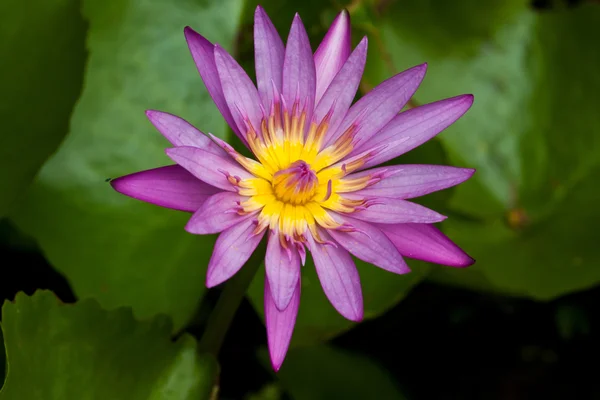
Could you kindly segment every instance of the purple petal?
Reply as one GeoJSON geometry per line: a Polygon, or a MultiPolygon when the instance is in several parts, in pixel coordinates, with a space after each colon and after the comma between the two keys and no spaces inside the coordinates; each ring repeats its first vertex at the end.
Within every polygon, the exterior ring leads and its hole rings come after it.
{"type": "MultiPolygon", "coordinates": [[[[364,314],[362,293],[359,275],[353,260],[348,252],[340,246],[333,244],[321,244],[316,242],[313,237],[309,234],[307,238],[310,251],[312,255],[317,273],[325,294],[335,309],[343,316],[352,321],[358,321],[362,320],[364,314]]],[[[323,240],[331,242],[331,238],[323,229],[318,232],[323,240]]]]}
{"type": "Polygon", "coordinates": [[[146,115],[150,121],[156,128],[169,142],[175,146],[186,146],[197,147],[214,154],[224,156],[226,153],[203,133],[183,119],[177,116],[164,112],[152,110],[147,110],[146,115]]]}
{"type": "Polygon", "coordinates": [[[232,176],[236,179],[244,179],[255,177],[229,158],[221,157],[201,149],[194,147],[183,146],[166,149],[166,153],[171,159],[194,175],[197,178],[211,185],[224,190],[231,191],[236,190],[233,184],[228,180],[228,176],[232,176]]]}
{"type": "Polygon", "coordinates": [[[269,110],[273,101],[273,84],[279,93],[282,91],[282,75],[285,50],[283,43],[277,31],[265,11],[261,6],[257,6],[254,17],[254,35],[255,57],[255,66],[258,90],[262,103],[266,110],[269,110]]]}
{"type": "Polygon", "coordinates": [[[380,84],[364,96],[352,106],[336,131],[329,136],[326,144],[330,145],[352,125],[356,125],[355,136],[355,147],[359,146],[366,141],[387,124],[404,106],[416,91],[424,77],[427,68],[427,64],[421,64],[394,76],[380,84]]]}
{"type": "Polygon", "coordinates": [[[433,263],[456,267],[465,267],[473,264],[476,261],[470,257],[437,228],[433,225],[425,224],[410,224],[384,225],[382,224],[377,226],[390,238],[400,253],[407,257],[422,260],[433,263]]]}
{"type": "Polygon", "coordinates": [[[215,244],[213,253],[209,262],[206,283],[207,288],[213,287],[227,280],[240,270],[257,247],[264,234],[264,230],[258,234],[254,234],[256,224],[254,218],[248,216],[246,219],[227,229],[220,234],[215,244]]]}
{"type": "Polygon", "coordinates": [[[214,45],[202,36],[189,27],[185,27],[184,32],[188,46],[201,77],[209,93],[216,105],[218,109],[228,124],[239,137],[241,132],[239,131],[228,106],[225,100],[219,76],[217,70],[214,57],[214,45]]]}
{"type": "Polygon", "coordinates": [[[243,69],[233,58],[230,54],[218,45],[215,45],[214,50],[215,61],[221,82],[225,99],[244,141],[248,130],[247,123],[250,123],[256,132],[260,132],[262,113],[260,106],[260,99],[256,88],[251,80],[243,69]]]}
{"type": "MultiPolygon", "coordinates": [[[[400,199],[390,198],[375,198],[371,200],[374,204],[370,205],[365,209],[352,213],[351,217],[364,221],[374,223],[394,224],[401,223],[431,223],[443,221],[446,217],[421,205],[400,199]]],[[[348,196],[351,198],[355,196],[348,196]]]]}
{"type": "Polygon", "coordinates": [[[334,108],[330,118],[328,130],[333,131],[337,128],[342,119],[346,114],[355,96],[361,80],[366,60],[368,43],[366,36],[357,46],[333,80],[318,103],[315,112],[314,120],[318,123],[334,108]]]}
{"type": "Polygon", "coordinates": [[[281,247],[279,233],[271,231],[268,242],[265,260],[265,265],[267,277],[271,288],[271,293],[276,306],[279,310],[283,310],[288,306],[298,282],[300,274],[300,258],[298,252],[293,244],[288,243],[288,250],[281,247]]]}
{"type": "Polygon", "coordinates": [[[318,102],[338,72],[349,57],[351,50],[351,36],[350,17],[347,11],[343,10],[336,18],[333,22],[323,40],[317,49],[314,55],[314,59],[316,70],[316,102],[318,102]]]}
{"type": "Polygon", "coordinates": [[[315,102],[315,90],[316,84],[315,65],[307,33],[301,20],[298,14],[296,14],[291,27],[286,46],[283,70],[283,91],[282,93],[288,107],[292,107],[294,103],[297,99],[307,112],[307,121],[311,120],[315,102]]]}
{"type": "Polygon", "coordinates": [[[247,215],[238,215],[237,210],[242,197],[234,192],[220,192],[208,198],[198,210],[196,211],[188,222],[185,228],[189,233],[196,234],[211,234],[218,233],[234,225],[247,217],[247,215]]]}
{"type": "Polygon", "coordinates": [[[475,170],[470,169],[436,165],[395,165],[397,166],[382,167],[359,172],[354,174],[348,175],[348,179],[356,178],[368,175],[375,175],[383,172],[383,179],[369,187],[360,191],[354,192],[355,195],[407,199],[421,196],[457,185],[467,180],[474,174],[475,170]]]}
{"type": "Polygon", "coordinates": [[[395,117],[378,133],[360,147],[353,150],[348,157],[375,148],[383,143],[387,144],[386,148],[379,152],[360,168],[365,169],[385,162],[401,155],[419,146],[432,138],[448,127],[461,117],[473,104],[473,95],[462,95],[456,97],[420,106],[403,112],[395,117]]]}
{"type": "Polygon", "coordinates": [[[264,305],[265,319],[269,351],[272,367],[277,372],[280,368],[283,362],[288,349],[294,328],[299,307],[301,288],[300,281],[298,281],[292,297],[286,309],[281,311],[277,308],[273,299],[269,285],[268,279],[265,278],[264,299],[264,305]]]}
{"type": "Polygon", "coordinates": [[[139,172],[117,178],[110,181],[113,188],[118,192],[130,197],[163,207],[189,212],[193,212],[200,208],[208,197],[218,192],[218,189],[199,180],[179,165],[172,165],[139,172]]]}
{"type": "Polygon", "coordinates": [[[394,245],[379,228],[369,223],[338,214],[331,213],[337,221],[348,225],[357,231],[352,231],[330,230],[328,231],[335,241],[356,257],[383,269],[398,274],[404,274],[411,271],[394,245]]]}

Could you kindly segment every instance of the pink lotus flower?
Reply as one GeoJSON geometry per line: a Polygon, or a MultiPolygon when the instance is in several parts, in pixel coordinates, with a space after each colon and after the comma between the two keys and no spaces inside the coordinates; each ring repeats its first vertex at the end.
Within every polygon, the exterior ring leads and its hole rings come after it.
{"type": "Polygon", "coordinates": [[[254,36],[257,87],[227,51],[187,27],[185,34],[192,55],[207,89],[230,127],[254,155],[255,159],[245,157],[219,138],[204,134],[179,117],[159,111],[147,111],[148,120],[174,145],[165,152],[178,164],[135,173],[113,180],[112,185],[119,193],[165,207],[194,213],[184,229],[193,234],[220,234],[208,267],[206,286],[212,287],[229,279],[243,266],[268,231],[264,304],[269,348],[273,368],[279,370],[288,348],[300,303],[301,279],[300,269],[309,250],[325,294],[338,312],[349,320],[360,321],[363,317],[363,302],[359,276],[351,255],[393,273],[402,274],[410,271],[402,256],[458,267],[471,265],[473,260],[432,225],[446,218],[432,210],[406,200],[459,184],[471,177],[475,170],[433,165],[402,165],[373,168],[422,144],[453,123],[471,107],[473,96],[463,95],[425,105],[399,113],[417,89],[425,75],[426,64],[418,65],[385,81],[352,105],[366,63],[367,45],[366,37],[351,51],[349,15],[344,11],[337,17],[314,55],[300,17],[296,14],[285,46],[264,10],[258,6],[255,15],[254,36]]]}

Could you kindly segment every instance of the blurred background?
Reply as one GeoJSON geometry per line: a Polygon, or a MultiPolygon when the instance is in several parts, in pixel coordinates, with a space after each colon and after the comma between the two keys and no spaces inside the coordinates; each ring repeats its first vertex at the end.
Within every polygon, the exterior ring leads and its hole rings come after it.
{"type": "Polygon", "coordinates": [[[227,337],[217,367],[193,352],[221,289],[204,289],[204,276],[215,238],[191,236],[183,230],[188,215],[147,205],[114,193],[106,179],[170,163],[162,151],[168,145],[143,116],[146,108],[176,113],[202,130],[230,140],[232,136],[204,88],[185,43],[182,28],[187,25],[230,50],[253,77],[253,0],[33,0],[26,6],[16,0],[2,0],[0,7],[0,233],[2,327],[9,371],[0,400],[77,399],[92,392],[99,399],[197,399],[219,375],[220,399],[525,399],[540,398],[599,399],[600,390],[595,363],[600,355],[600,256],[596,231],[600,218],[600,2],[589,0],[352,0],[267,0],[261,3],[285,39],[295,11],[300,13],[315,49],[333,19],[343,7],[351,13],[354,45],[366,34],[369,38],[369,56],[359,96],[396,73],[425,61],[430,66],[410,107],[465,93],[475,94],[475,104],[465,116],[433,140],[393,162],[445,164],[478,169],[474,177],[464,185],[416,200],[450,217],[439,228],[477,260],[470,269],[455,269],[408,260],[414,272],[398,277],[358,262],[365,300],[365,322],[357,325],[341,318],[328,303],[311,268],[304,268],[301,306],[291,350],[278,376],[272,373],[265,352],[266,339],[262,316],[262,275],[255,279],[227,337]]]}

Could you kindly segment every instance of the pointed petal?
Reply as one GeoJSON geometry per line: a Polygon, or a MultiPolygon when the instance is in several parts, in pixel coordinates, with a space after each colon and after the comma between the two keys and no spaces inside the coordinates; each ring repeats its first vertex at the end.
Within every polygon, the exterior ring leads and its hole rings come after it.
{"type": "MultiPolygon", "coordinates": [[[[352,321],[361,321],[364,314],[362,292],[359,275],[353,260],[350,255],[345,249],[338,245],[317,243],[309,233],[307,236],[308,245],[312,255],[317,273],[325,294],[335,309],[343,316],[352,321]]],[[[322,239],[326,241],[331,241],[329,234],[323,230],[319,230],[322,239]]]]}
{"type": "Polygon", "coordinates": [[[220,234],[215,244],[214,250],[208,265],[206,284],[207,287],[213,287],[227,280],[240,270],[257,247],[264,234],[264,231],[258,234],[253,233],[256,226],[255,218],[251,217],[247,217],[246,219],[227,229],[220,234]]]}
{"type": "Polygon", "coordinates": [[[169,142],[175,146],[186,146],[197,147],[214,154],[224,156],[226,153],[203,133],[183,119],[177,116],[164,112],[152,110],[147,110],[146,115],[150,121],[156,128],[169,142]]]}
{"type": "MultiPolygon", "coordinates": [[[[357,211],[351,214],[351,217],[367,222],[374,223],[394,224],[401,223],[433,223],[443,221],[446,217],[432,210],[421,205],[400,199],[390,198],[374,198],[369,200],[374,204],[368,205],[366,209],[357,211]]],[[[350,198],[355,196],[347,196],[350,198]]]]}
{"type": "Polygon", "coordinates": [[[179,165],[172,165],[139,172],[117,178],[110,181],[111,186],[118,192],[130,197],[163,207],[190,212],[196,211],[205,201],[210,196],[218,192],[218,189],[199,180],[179,165]]]}
{"type": "Polygon", "coordinates": [[[247,215],[238,215],[237,209],[243,198],[235,192],[230,192],[226,191],[215,194],[208,198],[198,210],[193,215],[185,227],[186,231],[193,234],[211,234],[218,233],[226,229],[247,218],[247,215]]]}
{"type": "Polygon", "coordinates": [[[269,110],[273,101],[273,85],[277,88],[277,92],[281,93],[282,87],[283,65],[284,61],[285,49],[282,41],[277,31],[265,11],[261,6],[257,6],[254,17],[254,35],[255,57],[255,66],[258,90],[263,105],[266,110],[269,110]]]}
{"type": "Polygon", "coordinates": [[[356,229],[356,231],[329,230],[330,235],[343,247],[352,254],[363,261],[370,263],[385,270],[398,274],[404,274],[411,271],[394,245],[381,230],[372,224],[349,217],[338,214],[331,213],[336,221],[346,224],[356,229]]]}
{"type": "Polygon", "coordinates": [[[264,299],[265,322],[266,324],[268,345],[271,362],[273,369],[277,372],[280,368],[283,362],[289,346],[297,317],[300,301],[300,281],[298,281],[291,299],[286,309],[281,311],[277,308],[273,299],[269,285],[268,279],[265,278],[264,299]]]}
{"type": "Polygon", "coordinates": [[[367,175],[374,175],[383,172],[383,179],[369,187],[353,193],[356,195],[364,196],[385,197],[403,199],[408,199],[421,196],[457,185],[467,180],[474,174],[475,170],[471,169],[437,165],[396,165],[398,166],[382,167],[373,169],[352,174],[347,177],[349,179],[361,177],[367,175]]]}
{"type": "Polygon", "coordinates": [[[240,132],[242,139],[246,144],[247,122],[251,123],[256,132],[260,131],[262,112],[260,108],[260,99],[256,88],[251,80],[243,69],[228,52],[218,45],[214,46],[214,56],[225,99],[240,132]]]}
{"type": "Polygon", "coordinates": [[[209,93],[216,105],[218,109],[228,124],[239,137],[240,133],[230,111],[225,99],[214,59],[214,45],[202,36],[189,27],[184,28],[185,37],[190,51],[202,79],[209,93]]]}
{"type": "Polygon", "coordinates": [[[292,106],[298,94],[300,103],[307,111],[307,121],[311,120],[312,113],[314,109],[316,80],[315,71],[315,65],[307,33],[301,20],[298,14],[296,14],[291,27],[286,46],[283,70],[283,91],[282,93],[288,108],[292,106]]]}
{"type": "Polygon", "coordinates": [[[282,248],[279,235],[278,233],[271,231],[269,237],[265,260],[265,268],[270,287],[273,300],[279,310],[283,310],[288,306],[298,282],[300,274],[300,258],[298,252],[293,244],[288,243],[288,250],[282,248]]]}
{"type": "Polygon", "coordinates": [[[422,64],[396,75],[380,84],[364,96],[352,106],[336,131],[328,136],[326,144],[331,144],[352,125],[356,125],[355,136],[355,147],[359,146],[370,138],[390,121],[404,106],[416,91],[424,77],[428,65],[422,64]]]}
{"type": "Polygon", "coordinates": [[[314,120],[318,123],[329,113],[332,107],[334,108],[330,118],[328,130],[333,131],[337,128],[342,119],[346,114],[355,96],[360,83],[366,62],[368,41],[365,36],[357,46],[333,80],[318,103],[315,112],[314,120]]]}
{"type": "Polygon", "coordinates": [[[228,175],[242,179],[253,178],[253,175],[228,158],[218,156],[201,149],[194,147],[183,146],[166,149],[167,155],[178,164],[187,170],[197,178],[211,185],[224,190],[231,191],[237,190],[232,183],[227,179],[228,175]]]}
{"type": "Polygon", "coordinates": [[[401,113],[395,117],[379,132],[361,146],[351,152],[349,156],[375,148],[383,143],[388,145],[364,164],[360,169],[365,169],[383,163],[401,155],[419,146],[432,138],[448,127],[461,117],[473,105],[473,95],[462,95],[456,97],[439,101],[414,108],[401,113]]]}
{"type": "Polygon", "coordinates": [[[394,244],[400,253],[404,256],[429,262],[439,264],[456,267],[464,267],[472,265],[475,261],[462,250],[437,228],[433,225],[427,224],[407,224],[387,225],[377,225],[394,244]]]}
{"type": "Polygon", "coordinates": [[[314,55],[316,71],[316,101],[318,102],[335,76],[349,57],[351,50],[351,37],[350,14],[344,9],[334,20],[323,40],[318,47],[314,55]]]}

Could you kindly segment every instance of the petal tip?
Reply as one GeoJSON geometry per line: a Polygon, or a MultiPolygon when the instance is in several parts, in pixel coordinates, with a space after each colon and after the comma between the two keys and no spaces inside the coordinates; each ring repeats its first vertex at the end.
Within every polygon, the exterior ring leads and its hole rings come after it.
{"type": "Polygon", "coordinates": [[[340,11],[340,12],[333,21],[332,26],[338,26],[344,33],[349,34],[350,34],[350,15],[349,11],[345,8],[340,11]]]}
{"type": "Polygon", "coordinates": [[[362,309],[359,311],[358,311],[354,314],[347,317],[350,321],[357,322],[361,322],[364,318],[364,313],[362,309]]]}
{"type": "Polygon", "coordinates": [[[340,12],[335,19],[332,24],[332,26],[339,24],[341,24],[339,26],[346,34],[350,34],[350,14],[348,10],[344,8],[340,12]]]}
{"type": "Polygon", "coordinates": [[[465,253],[463,253],[463,257],[455,263],[454,267],[461,268],[465,268],[474,265],[476,262],[476,260],[465,253]]]}
{"type": "Polygon", "coordinates": [[[189,42],[191,40],[197,39],[202,36],[194,30],[194,29],[189,26],[185,26],[183,32],[184,30],[184,35],[186,39],[189,42]]]}
{"type": "Polygon", "coordinates": [[[205,282],[205,286],[210,289],[211,288],[215,287],[224,282],[225,281],[219,278],[221,277],[215,277],[215,275],[209,272],[207,272],[207,274],[205,282]]]}
{"type": "Polygon", "coordinates": [[[401,269],[402,272],[399,273],[399,275],[407,274],[413,271],[406,265],[404,265],[401,269]]]}
{"type": "Polygon", "coordinates": [[[126,186],[125,180],[123,178],[125,177],[118,177],[120,178],[110,179],[109,183],[114,190],[120,193],[124,194],[123,192],[124,186],[126,186]]]}
{"type": "Polygon", "coordinates": [[[462,109],[464,106],[464,112],[466,112],[472,105],[474,101],[474,95],[472,94],[464,94],[456,97],[453,99],[457,102],[455,104],[459,106],[462,109]]]}
{"type": "Polygon", "coordinates": [[[342,314],[342,309],[338,309],[338,312],[345,318],[353,322],[361,322],[364,318],[364,307],[361,298],[360,304],[355,304],[348,307],[344,307],[346,308],[342,314]]]}
{"type": "Polygon", "coordinates": [[[271,353],[270,356],[271,365],[275,373],[279,372],[280,369],[283,363],[284,359],[283,357],[278,357],[275,355],[271,353]]]}
{"type": "Polygon", "coordinates": [[[191,234],[197,234],[197,233],[193,227],[194,224],[191,223],[191,218],[186,224],[184,227],[184,230],[191,234]]]}
{"type": "Polygon", "coordinates": [[[152,123],[154,124],[155,122],[162,113],[162,112],[155,110],[149,109],[145,111],[145,114],[148,119],[152,123]]]}
{"type": "Polygon", "coordinates": [[[303,22],[299,13],[297,12],[296,12],[293,19],[292,24],[292,28],[295,25],[300,24],[304,27],[303,22]]]}

